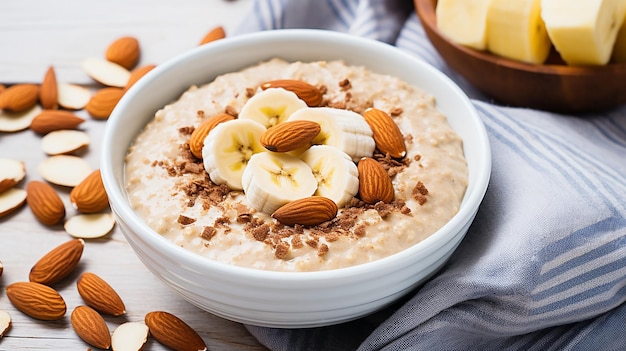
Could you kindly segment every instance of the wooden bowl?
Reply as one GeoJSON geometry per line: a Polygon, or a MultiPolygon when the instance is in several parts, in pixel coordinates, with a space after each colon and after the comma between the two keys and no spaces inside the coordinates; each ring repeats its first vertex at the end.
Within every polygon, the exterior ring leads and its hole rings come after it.
{"type": "Polygon", "coordinates": [[[611,63],[605,66],[596,67],[566,66],[554,50],[544,65],[528,64],[504,58],[485,52],[454,44],[440,34],[437,29],[435,11],[437,0],[414,0],[416,10],[430,41],[448,65],[479,90],[493,98],[499,103],[513,106],[533,108],[564,113],[579,113],[606,110],[626,103],[626,63],[611,63]]]}

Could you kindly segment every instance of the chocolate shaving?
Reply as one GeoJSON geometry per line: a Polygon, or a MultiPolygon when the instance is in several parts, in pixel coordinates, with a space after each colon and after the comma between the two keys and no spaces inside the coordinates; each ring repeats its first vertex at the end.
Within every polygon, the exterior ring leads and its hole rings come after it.
{"type": "Polygon", "coordinates": [[[201,237],[207,240],[209,240],[213,238],[217,233],[217,229],[214,227],[209,226],[205,226],[202,231],[201,233],[201,237]]]}
{"type": "Polygon", "coordinates": [[[197,219],[185,216],[186,215],[179,215],[178,219],[176,220],[182,225],[189,225],[195,223],[197,219]]]}

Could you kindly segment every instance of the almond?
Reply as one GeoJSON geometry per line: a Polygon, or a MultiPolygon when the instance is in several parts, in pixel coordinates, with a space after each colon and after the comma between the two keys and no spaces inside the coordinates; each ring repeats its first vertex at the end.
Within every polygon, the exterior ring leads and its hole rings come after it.
{"type": "Polygon", "coordinates": [[[0,132],[16,132],[24,130],[29,128],[34,118],[41,113],[42,109],[38,104],[30,108],[22,111],[16,112],[12,112],[5,110],[0,110],[0,132]]]}
{"type": "Polygon", "coordinates": [[[52,131],[67,129],[76,129],[80,124],[84,122],[84,119],[69,111],[57,110],[44,110],[36,116],[35,116],[30,125],[30,129],[39,134],[46,134],[52,131]]]}
{"type": "Polygon", "coordinates": [[[0,94],[4,91],[6,90],[6,86],[4,84],[0,84],[0,94]]]}
{"type": "Polygon", "coordinates": [[[76,210],[85,213],[95,213],[103,210],[109,206],[108,197],[102,181],[100,170],[99,169],[94,171],[89,175],[70,192],[70,201],[76,210]]]}
{"type": "Polygon", "coordinates": [[[1,261],[0,262],[0,276],[2,276],[3,270],[3,265],[1,261]]]}
{"type": "Polygon", "coordinates": [[[222,26],[218,26],[213,28],[201,39],[199,45],[203,45],[217,40],[225,38],[226,36],[224,29],[222,26]]]}
{"type": "Polygon", "coordinates": [[[6,287],[6,294],[10,301],[17,309],[33,318],[43,320],[57,320],[62,318],[66,312],[66,305],[64,300],[60,294],[54,289],[48,286],[39,283],[31,282],[15,282],[6,287]]]}
{"type": "Polygon", "coordinates": [[[54,155],[43,160],[39,165],[38,170],[41,177],[52,184],[68,187],[74,187],[81,183],[93,170],[85,159],[77,156],[69,155],[54,155]]]}
{"type": "Polygon", "coordinates": [[[126,86],[124,88],[125,92],[129,89],[146,74],[157,66],[150,64],[148,65],[145,65],[137,68],[132,71],[131,72],[129,79],[126,86]]]}
{"type": "Polygon", "coordinates": [[[140,47],[137,38],[126,36],[117,39],[109,45],[105,53],[105,56],[107,60],[115,63],[129,70],[135,67],[140,57],[140,47]]]}
{"type": "Polygon", "coordinates": [[[12,322],[11,316],[7,311],[1,310],[0,311],[0,338],[10,329],[12,322]]]}
{"type": "Polygon", "coordinates": [[[46,285],[52,285],[69,275],[77,265],[82,255],[84,247],[84,241],[81,239],[73,239],[62,244],[54,248],[39,259],[33,266],[30,271],[29,278],[30,281],[46,285]]]}
{"type": "Polygon", "coordinates": [[[261,89],[276,88],[282,88],[293,92],[310,107],[315,107],[320,105],[323,99],[323,95],[320,89],[306,82],[300,80],[282,79],[280,80],[273,80],[261,84],[261,89]]]}
{"type": "Polygon", "coordinates": [[[26,200],[28,205],[36,218],[43,224],[51,226],[61,222],[65,217],[65,207],[60,197],[50,185],[41,181],[30,181],[26,187],[27,196],[26,200]]]}
{"type": "Polygon", "coordinates": [[[286,152],[309,146],[321,130],[321,126],[316,122],[305,120],[295,120],[281,123],[267,129],[260,137],[260,142],[267,150],[275,152],[286,152]]]}
{"type": "Polygon", "coordinates": [[[45,109],[54,109],[58,108],[58,86],[54,69],[51,65],[47,71],[42,82],[39,92],[39,99],[41,106],[45,109]]]}
{"type": "Polygon", "coordinates": [[[77,287],[79,294],[88,306],[89,306],[101,313],[116,316],[121,315],[125,313],[125,306],[122,300],[115,290],[105,281],[97,275],[89,272],[86,272],[81,275],[77,282],[77,287]]]}
{"type": "Polygon", "coordinates": [[[394,191],[392,182],[387,172],[380,163],[372,158],[365,157],[358,161],[357,167],[359,176],[359,196],[361,200],[369,204],[374,204],[381,201],[385,203],[390,203],[394,197],[394,191]]]}
{"type": "Polygon", "coordinates": [[[219,124],[227,121],[234,120],[234,117],[228,114],[224,113],[220,113],[211,117],[202,123],[192,132],[189,143],[191,153],[198,159],[202,159],[202,150],[204,143],[205,138],[214,127],[219,124]]]}
{"type": "Polygon", "coordinates": [[[206,344],[197,332],[181,319],[170,313],[162,311],[156,311],[147,313],[144,320],[149,329],[150,334],[158,341],[162,344],[174,350],[187,351],[207,350],[206,344]]]}
{"type": "Polygon", "coordinates": [[[5,89],[0,96],[0,109],[16,112],[27,110],[37,104],[39,96],[39,86],[34,84],[15,84],[5,89]]]}
{"type": "Polygon", "coordinates": [[[384,154],[388,154],[394,158],[403,158],[406,154],[406,148],[403,136],[399,128],[390,115],[383,111],[375,108],[370,108],[363,113],[364,118],[372,130],[375,143],[378,150],[384,154]]]}
{"type": "Polygon", "coordinates": [[[111,213],[101,212],[100,213],[82,214],[75,215],[68,219],[64,224],[64,228],[67,233],[76,238],[91,239],[99,238],[105,236],[112,230],[115,225],[115,219],[111,213]]]}
{"type": "Polygon", "coordinates": [[[147,340],[149,333],[149,328],[144,322],[126,322],[125,323],[118,325],[113,332],[111,338],[113,351],[138,351],[142,350],[147,340]]]}
{"type": "Polygon", "coordinates": [[[65,155],[78,154],[87,148],[90,143],[90,138],[88,133],[78,130],[58,130],[47,133],[41,140],[41,150],[48,155],[54,156],[55,155],[65,155]]]}
{"type": "Polygon", "coordinates": [[[63,108],[71,110],[79,110],[83,109],[91,98],[92,94],[90,90],[82,86],[76,84],[68,83],[59,83],[57,87],[58,93],[58,104],[63,108]]]}
{"type": "Polygon", "coordinates": [[[74,308],[71,315],[71,325],[78,336],[87,343],[97,348],[104,349],[109,349],[111,345],[111,334],[104,318],[96,311],[90,307],[81,305],[74,308]]]}
{"type": "Polygon", "coordinates": [[[312,196],[290,202],[276,210],[271,216],[284,225],[294,225],[313,226],[327,221],[332,219],[336,216],[338,209],[334,201],[328,198],[320,196],[312,196]]]}
{"type": "Polygon", "coordinates": [[[124,67],[116,63],[104,59],[94,58],[88,58],[82,61],[81,66],[86,73],[93,79],[99,83],[111,87],[117,87],[122,88],[127,85],[130,75],[130,71],[124,67]]]}
{"type": "Polygon", "coordinates": [[[27,192],[22,189],[13,188],[0,193],[0,218],[10,214],[22,206],[26,202],[27,192]]]}
{"type": "Polygon", "coordinates": [[[124,89],[115,87],[108,87],[99,90],[93,95],[85,107],[87,111],[93,118],[100,119],[107,119],[117,104],[124,94],[124,89]]]}
{"type": "Polygon", "coordinates": [[[11,188],[20,182],[26,176],[26,171],[24,162],[8,158],[0,158],[0,193],[1,193],[11,188]]]}

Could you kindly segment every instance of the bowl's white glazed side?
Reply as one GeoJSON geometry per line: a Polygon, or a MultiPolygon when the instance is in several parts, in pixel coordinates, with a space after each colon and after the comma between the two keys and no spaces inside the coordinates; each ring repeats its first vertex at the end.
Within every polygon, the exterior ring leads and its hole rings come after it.
{"type": "Polygon", "coordinates": [[[283,30],[236,37],[203,46],[157,67],[131,88],[119,103],[108,122],[103,142],[109,147],[103,151],[101,169],[113,211],[125,236],[142,261],[153,273],[195,305],[221,316],[240,322],[275,327],[308,327],[332,324],[353,319],[376,310],[392,302],[433,274],[445,262],[464,236],[475,214],[486,189],[491,165],[488,141],[484,127],[469,100],[447,77],[421,61],[386,44],[338,33],[307,30],[283,30]],[[469,186],[460,212],[443,228],[421,243],[390,257],[364,265],[331,271],[299,273],[261,271],[213,262],[176,246],[150,229],[133,212],[126,198],[124,182],[124,159],[130,144],[137,134],[162,106],[177,99],[190,85],[208,83],[217,75],[237,70],[276,56],[289,60],[305,61],[343,59],[349,64],[364,65],[374,71],[397,76],[435,95],[440,109],[447,115],[451,125],[462,136],[469,167],[469,186]],[[314,291],[322,285],[326,294],[314,291]]]}

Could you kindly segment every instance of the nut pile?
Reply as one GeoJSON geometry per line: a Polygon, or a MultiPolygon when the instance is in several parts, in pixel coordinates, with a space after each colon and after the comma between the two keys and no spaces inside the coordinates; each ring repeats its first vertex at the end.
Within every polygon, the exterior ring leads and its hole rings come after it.
{"type": "MultiPolygon", "coordinates": [[[[156,65],[137,66],[141,55],[139,42],[134,37],[122,37],[109,44],[104,58],[89,58],[83,61],[81,67],[94,80],[103,86],[94,92],[86,87],[71,83],[57,81],[54,67],[49,67],[40,84],[16,84],[6,87],[0,83],[0,133],[15,133],[29,130],[41,136],[41,149],[48,157],[37,167],[41,180],[31,180],[21,186],[27,176],[25,162],[6,157],[0,158],[0,218],[22,209],[26,203],[36,219],[44,226],[56,226],[62,223],[65,231],[74,238],[51,250],[37,261],[32,267],[27,281],[12,282],[6,286],[6,295],[15,308],[33,318],[45,321],[64,319],[68,306],[55,287],[55,283],[64,282],[80,261],[87,240],[103,237],[110,233],[115,225],[99,169],[92,169],[81,156],[90,144],[89,134],[79,129],[84,120],[75,112],[83,110],[93,119],[106,120],[115,106],[127,90],[156,65]],[[75,211],[69,218],[60,194],[55,188],[68,189],[70,202],[75,211]]],[[[144,321],[123,322],[111,333],[102,315],[120,316],[127,312],[122,299],[106,281],[94,273],[85,272],[77,280],[76,287],[85,304],[74,307],[70,316],[72,328],[82,340],[93,347],[117,350],[140,350],[150,335],[162,344],[175,350],[207,350],[201,337],[186,323],[168,312],[156,311],[146,314],[144,321]]],[[[200,41],[199,46],[226,37],[223,28],[218,26],[212,30],[200,41]]],[[[0,310],[0,338],[10,330],[12,320],[9,312],[0,310]]],[[[0,278],[4,267],[0,261],[0,278]]]]}

